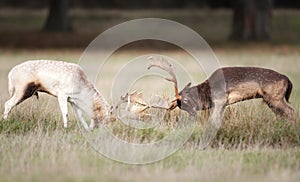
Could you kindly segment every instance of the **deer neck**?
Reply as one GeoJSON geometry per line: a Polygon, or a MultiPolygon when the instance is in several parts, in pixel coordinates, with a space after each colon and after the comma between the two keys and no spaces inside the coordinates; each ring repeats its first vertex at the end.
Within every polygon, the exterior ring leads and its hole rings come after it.
{"type": "Polygon", "coordinates": [[[211,108],[213,104],[212,103],[211,92],[211,88],[208,81],[206,79],[206,81],[196,86],[198,92],[199,102],[199,106],[200,110],[207,109],[211,108]]]}
{"type": "Polygon", "coordinates": [[[93,111],[93,119],[99,121],[106,119],[110,118],[109,117],[110,106],[109,105],[101,93],[95,88],[93,88],[93,101],[92,105],[93,111]]]}

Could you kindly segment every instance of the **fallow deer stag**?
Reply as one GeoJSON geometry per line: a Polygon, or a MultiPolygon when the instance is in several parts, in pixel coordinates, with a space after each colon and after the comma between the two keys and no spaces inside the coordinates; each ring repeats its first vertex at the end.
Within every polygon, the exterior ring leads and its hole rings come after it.
{"type": "Polygon", "coordinates": [[[284,101],[284,97],[288,103],[293,86],[292,83],[287,76],[281,74],[275,71],[268,69],[256,67],[226,67],[218,69],[206,80],[202,83],[195,86],[191,86],[191,82],[187,84],[182,91],[178,92],[177,80],[172,65],[165,59],[163,57],[155,59],[150,56],[150,65],[148,69],[152,67],[157,67],[162,69],[169,73],[172,78],[165,78],[175,84],[175,99],[167,109],[171,110],[177,107],[188,112],[190,115],[195,115],[197,111],[207,109],[214,107],[218,107],[220,112],[224,111],[225,106],[246,100],[257,98],[262,98],[263,100],[275,114],[276,116],[285,117],[291,120],[295,119],[293,116],[294,110],[284,101]]]}
{"type": "MultiPolygon", "coordinates": [[[[67,127],[68,101],[74,109],[85,129],[93,129],[99,122],[110,118],[113,112],[112,110],[116,108],[109,105],[102,95],[88,79],[81,67],[76,64],[59,61],[45,60],[31,60],[20,64],[11,69],[8,75],[8,85],[9,93],[11,98],[5,103],[5,109],[3,117],[5,119],[7,118],[13,107],[19,104],[35,94],[38,98],[38,92],[44,92],[53,96],[57,96],[63,119],[64,127],[67,127]],[[89,127],[83,116],[84,114],[92,119],[89,127]]],[[[129,98],[130,101],[134,103],[134,107],[129,108],[129,111],[139,114],[148,108],[147,103],[142,101],[142,95],[135,92],[128,94],[121,99],[129,98]]]]}

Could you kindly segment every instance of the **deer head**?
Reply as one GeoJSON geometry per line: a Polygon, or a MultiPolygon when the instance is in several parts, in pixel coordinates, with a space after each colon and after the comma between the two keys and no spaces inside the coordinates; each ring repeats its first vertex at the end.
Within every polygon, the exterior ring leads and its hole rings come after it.
{"type": "Polygon", "coordinates": [[[167,60],[162,57],[158,57],[154,59],[151,55],[148,59],[150,60],[150,64],[148,68],[149,69],[153,67],[156,67],[161,69],[165,71],[170,74],[171,78],[164,78],[167,80],[174,83],[175,97],[175,98],[171,103],[166,109],[171,110],[175,109],[177,107],[188,112],[189,114],[194,115],[195,115],[197,110],[199,110],[198,102],[196,97],[193,96],[197,96],[197,88],[191,87],[191,83],[188,83],[185,87],[180,93],[178,90],[178,85],[176,76],[174,72],[174,69],[171,63],[167,62],[169,61],[167,60]],[[195,92],[196,94],[190,94],[195,92]]]}

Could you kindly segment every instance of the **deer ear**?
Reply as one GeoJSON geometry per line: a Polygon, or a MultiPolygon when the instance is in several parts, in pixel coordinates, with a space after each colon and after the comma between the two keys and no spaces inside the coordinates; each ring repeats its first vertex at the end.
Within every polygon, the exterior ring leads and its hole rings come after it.
{"type": "Polygon", "coordinates": [[[191,86],[191,82],[190,82],[183,88],[185,89],[190,87],[191,86]]]}

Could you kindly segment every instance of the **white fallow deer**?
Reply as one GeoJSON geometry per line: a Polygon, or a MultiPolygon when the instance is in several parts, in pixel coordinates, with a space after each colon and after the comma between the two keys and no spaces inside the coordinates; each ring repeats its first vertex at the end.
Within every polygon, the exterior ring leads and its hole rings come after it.
{"type": "MultiPolygon", "coordinates": [[[[86,130],[94,129],[100,121],[104,121],[110,119],[113,107],[110,106],[102,95],[88,79],[83,70],[79,65],[60,61],[44,60],[30,60],[15,66],[8,74],[8,85],[9,93],[11,98],[5,103],[5,109],[3,118],[6,119],[13,107],[19,104],[30,97],[34,95],[38,97],[38,92],[43,92],[49,94],[58,98],[59,105],[62,115],[65,129],[67,126],[68,102],[69,102],[86,130]],[[91,122],[89,127],[84,118],[83,115],[84,114],[91,118],[91,122]]],[[[141,96],[135,92],[131,94],[126,95],[133,103],[135,98],[137,98],[136,104],[143,103],[140,108],[135,107],[135,110],[131,112],[141,112],[145,110],[145,103],[141,101],[141,96]]]]}

